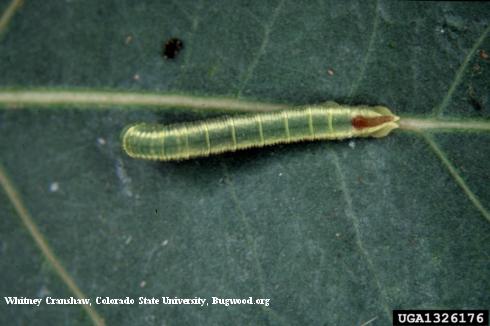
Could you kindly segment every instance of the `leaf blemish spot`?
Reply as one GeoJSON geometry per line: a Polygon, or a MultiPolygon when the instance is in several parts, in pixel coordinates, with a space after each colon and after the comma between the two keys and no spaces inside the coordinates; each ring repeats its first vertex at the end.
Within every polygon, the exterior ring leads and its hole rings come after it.
{"type": "Polygon", "coordinates": [[[481,111],[483,110],[483,106],[481,101],[479,97],[477,95],[473,87],[471,85],[468,89],[468,96],[469,102],[476,111],[481,111]]]}
{"type": "Polygon", "coordinates": [[[485,50],[481,49],[479,52],[479,54],[480,58],[484,60],[488,60],[489,59],[489,55],[485,50]]]}
{"type": "Polygon", "coordinates": [[[483,110],[483,106],[480,100],[474,97],[470,97],[469,99],[470,103],[476,111],[481,111],[483,110]]]}
{"type": "Polygon", "coordinates": [[[49,191],[52,192],[57,192],[59,189],[59,183],[57,182],[52,182],[49,187],[49,191]]]}

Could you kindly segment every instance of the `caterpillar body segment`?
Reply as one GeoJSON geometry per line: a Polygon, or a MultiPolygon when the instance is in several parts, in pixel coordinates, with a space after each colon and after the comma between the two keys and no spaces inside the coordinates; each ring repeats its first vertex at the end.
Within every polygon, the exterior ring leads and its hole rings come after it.
{"type": "Polygon", "coordinates": [[[134,124],[125,128],[121,135],[123,149],[130,156],[136,158],[167,161],[189,159],[254,147],[260,147],[283,143],[288,143],[305,141],[342,139],[356,137],[384,137],[392,130],[398,127],[397,122],[399,118],[391,113],[388,108],[380,106],[371,107],[365,106],[345,106],[330,102],[322,105],[308,106],[279,111],[241,115],[230,117],[217,118],[193,122],[168,125],[141,123],[134,124]]]}

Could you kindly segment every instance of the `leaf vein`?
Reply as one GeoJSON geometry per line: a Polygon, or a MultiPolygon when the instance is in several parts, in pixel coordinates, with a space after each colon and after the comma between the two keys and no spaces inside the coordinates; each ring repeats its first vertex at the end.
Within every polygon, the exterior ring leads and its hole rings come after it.
{"type": "Polygon", "coordinates": [[[490,30],[490,24],[476,40],[471,48],[468,52],[463,62],[457,71],[453,81],[442,101],[440,105],[435,108],[432,114],[436,116],[441,116],[444,111],[448,105],[451,99],[454,92],[459,85],[461,81],[465,71],[468,65],[478,48],[486,38],[490,30]]]}
{"type": "Polygon", "coordinates": [[[348,189],[339,161],[337,154],[334,152],[332,152],[332,160],[339,178],[340,185],[347,207],[346,214],[352,222],[355,234],[355,241],[363,258],[367,262],[367,266],[369,270],[373,276],[375,280],[376,285],[380,294],[381,299],[383,303],[384,309],[390,320],[391,320],[391,310],[387,302],[387,296],[385,292],[384,288],[380,281],[376,270],[373,262],[371,258],[369,253],[362,242],[362,238],[359,226],[359,220],[354,211],[352,202],[352,198],[348,189]]]}
{"type": "Polygon", "coordinates": [[[274,10],[272,14],[271,18],[268,24],[264,28],[264,35],[260,46],[246,72],[241,82],[237,93],[237,97],[241,96],[242,92],[246,86],[256,68],[261,58],[264,53],[269,41],[270,34],[272,30],[278,15],[282,8],[284,4],[285,0],[281,0],[278,5],[274,10]]]}
{"type": "Polygon", "coordinates": [[[359,74],[356,80],[352,83],[351,88],[349,92],[348,98],[351,103],[352,101],[352,96],[356,91],[361,81],[364,77],[368,62],[373,51],[374,40],[376,39],[378,29],[379,21],[379,1],[376,1],[375,12],[375,16],[373,20],[373,25],[369,41],[367,50],[363,60],[359,74]]]}
{"type": "MultiPolygon", "coordinates": [[[[252,232],[251,227],[239,201],[236,191],[227,167],[223,161],[222,166],[224,177],[225,182],[228,188],[231,198],[235,205],[243,225],[244,225],[246,232],[245,236],[248,243],[252,251],[253,256],[256,267],[255,266],[259,280],[259,284],[260,290],[262,297],[265,297],[265,282],[263,274],[263,269],[258,257],[258,253],[256,243],[252,236],[252,232]]],[[[270,306],[268,308],[261,304],[261,307],[264,311],[269,313],[276,319],[282,323],[280,324],[286,325],[288,324],[284,318],[276,313],[270,306]]]]}
{"type": "Polygon", "coordinates": [[[4,34],[12,18],[17,11],[23,4],[24,0],[12,0],[0,18],[0,40],[2,39],[1,38],[4,34]]]}
{"type": "Polygon", "coordinates": [[[454,166],[447,157],[444,152],[428,134],[422,132],[422,135],[432,150],[440,160],[457,184],[461,187],[465,194],[475,207],[483,216],[485,218],[490,222],[490,214],[477,197],[471,190],[459,173],[454,166]]]}
{"type": "Polygon", "coordinates": [[[188,37],[188,42],[185,44],[189,44],[186,48],[183,63],[181,67],[181,71],[178,79],[176,83],[178,84],[187,71],[190,58],[192,54],[192,47],[191,47],[194,36],[198,28],[200,23],[198,13],[200,12],[202,5],[202,0],[199,0],[196,5],[193,16],[191,18],[191,28],[188,37]]]}
{"type": "MultiPolygon", "coordinates": [[[[73,279],[66,270],[41,232],[36,225],[32,217],[23,202],[12,181],[11,181],[2,165],[0,163],[0,184],[14,208],[18,216],[40,250],[42,254],[52,266],[56,273],[74,295],[79,299],[85,299],[87,298],[77,285],[73,279]]],[[[96,310],[89,305],[84,304],[82,307],[90,317],[95,325],[104,325],[104,319],[100,316],[96,310]]]]}

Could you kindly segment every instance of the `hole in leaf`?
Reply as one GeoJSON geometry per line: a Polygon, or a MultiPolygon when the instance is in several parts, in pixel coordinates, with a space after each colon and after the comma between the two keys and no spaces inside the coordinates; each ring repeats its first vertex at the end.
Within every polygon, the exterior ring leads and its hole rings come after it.
{"type": "Polygon", "coordinates": [[[173,59],[178,56],[179,52],[183,49],[183,41],[177,38],[170,38],[163,44],[162,51],[162,56],[166,59],[173,59]]]}

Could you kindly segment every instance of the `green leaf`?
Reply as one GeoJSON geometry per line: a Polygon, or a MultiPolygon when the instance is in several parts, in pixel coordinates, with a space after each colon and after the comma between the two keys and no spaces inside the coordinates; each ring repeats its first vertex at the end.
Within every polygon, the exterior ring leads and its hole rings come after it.
{"type": "Polygon", "coordinates": [[[104,320],[109,324],[239,324],[390,325],[391,309],[450,309],[489,307],[490,161],[490,72],[490,7],[487,3],[388,1],[347,2],[239,1],[32,1],[0,1],[0,129],[0,183],[4,191],[0,196],[0,249],[1,283],[0,324],[87,324],[104,320]],[[245,151],[185,162],[161,163],[130,159],[121,151],[119,135],[126,124],[141,121],[168,123],[195,120],[225,112],[261,110],[329,101],[353,104],[384,104],[401,117],[402,128],[385,138],[295,144],[245,151]],[[137,305],[139,296],[182,298],[268,298],[271,305],[208,306],[182,305],[137,305]],[[3,296],[54,298],[91,297],[93,306],[67,305],[7,305],[3,296]],[[182,39],[184,46],[175,59],[162,58],[162,45],[173,36],[182,39]],[[135,298],[135,305],[96,305],[95,297],[135,298]]]}

